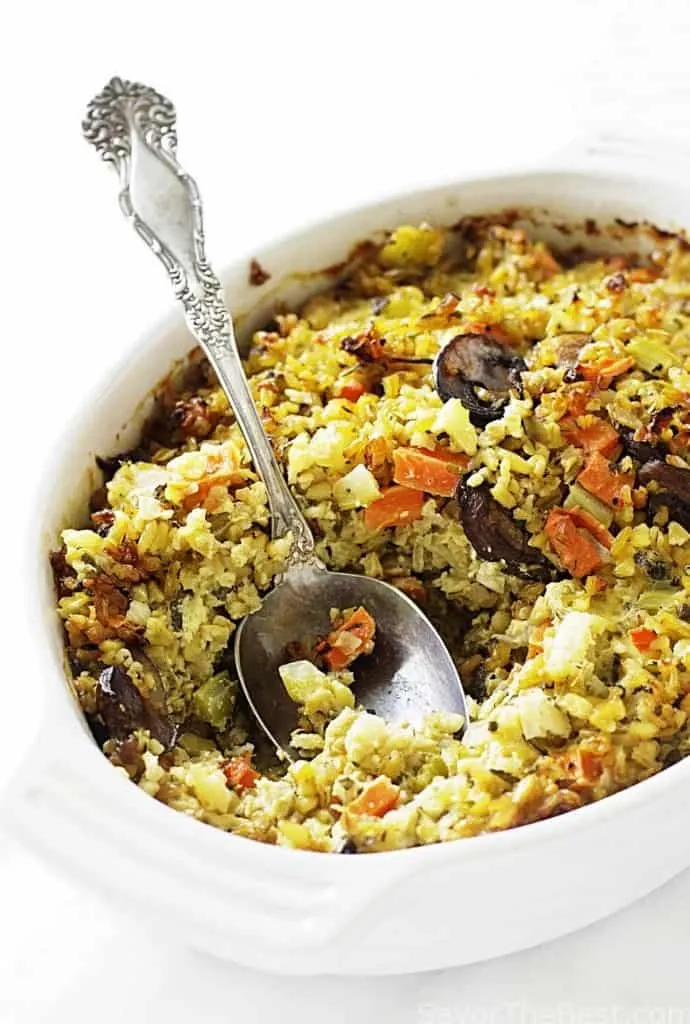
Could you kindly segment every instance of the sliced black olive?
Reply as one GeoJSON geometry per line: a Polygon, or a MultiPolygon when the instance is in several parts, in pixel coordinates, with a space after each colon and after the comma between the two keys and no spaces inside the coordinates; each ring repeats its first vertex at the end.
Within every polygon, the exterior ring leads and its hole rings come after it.
{"type": "Polygon", "coordinates": [[[690,504],[690,470],[680,468],[670,465],[662,459],[656,458],[647,462],[639,469],[638,477],[641,483],[647,484],[653,481],[657,482],[661,487],[670,492],[673,497],[686,504],[690,504]]]}
{"type": "Polygon", "coordinates": [[[433,369],[434,386],[442,399],[459,398],[470,413],[471,422],[476,426],[482,427],[502,416],[511,387],[516,387],[526,366],[522,359],[507,352],[504,346],[490,334],[467,333],[457,336],[447,343],[435,359],[433,369]],[[478,385],[494,396],[486,401],[478,397],[475,390],[478,385]]]}
{"type": "Polygon", "coordinates": [[[462,525],[468,539],[478,555],[488,561],[504,561],[508,570],[516,575],[544,583],[554,578],[556,570],[537,549],[528,545],[529,537],[513,519],[511,515],[492,497],[488,483],[472,488],[461,479],[456,493],[462,525]]]}
{"type": "Polygon", "coordinates": [[[152,736],[167,749],[174,745],[178,729],[168,716],[152,708],[142,695],[127,673],[120,666],[112,666],[103,670],[99,676],[96,698],[97,711],[111,739],[124,739],[133,731],[139,728],[148,729],[152,736]]]}
{"type": "Polygon", "coordinates": [[[618,432],[620,436],[624,452],[632,458],[642,463],[646,463],[659,460],[663,461],[665,457],[665,449],[661,446],[654,445],[649,443],[636,440],[632,429],[624,427],[619,427],[618,432]]]}

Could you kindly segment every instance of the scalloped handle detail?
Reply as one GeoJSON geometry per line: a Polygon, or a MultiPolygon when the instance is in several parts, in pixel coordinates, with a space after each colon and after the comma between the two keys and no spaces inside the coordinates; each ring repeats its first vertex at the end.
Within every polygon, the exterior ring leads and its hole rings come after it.
{"type": "Polygon", "coordinates": [[[78,882],[105,893],[116,904],[142,909],[193,934],[202,945],[217,944],[230,950],[240,943],[252,948],[257,963],[268,954],[331,959],[348,933],[386,901],[394,901],[412,866],[403,856],[392,865],[374,855],[357,858],[339,858],[334,854],[316,854],[319,864],[309,869],[252,840],[229,836],[159,805],[116,773],[94,746],[91,753],[101,761],[93,772],[84,772],[84,749],[76,756],[47,752],[38,744],[20,783],[0,801],[4,819],[14,837],[78,882]],[[321,871],[321,863],[336,870],[321,871]]]}

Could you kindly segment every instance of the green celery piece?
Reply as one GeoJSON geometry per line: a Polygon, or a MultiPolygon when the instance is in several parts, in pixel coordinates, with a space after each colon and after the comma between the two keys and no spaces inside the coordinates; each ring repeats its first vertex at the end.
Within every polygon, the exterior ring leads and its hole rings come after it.
{"type": "Polygon", "coordinates": [[[671,349],[666,345],[652,339],[647,336],[638,336],[630,341],[625,348],[628,354],[633,357],[638,367],[650,374],[657,374],[668,371],[671,367],[680,365],[671,349]]]}
{"type": "Polygon", "coordinates": [[[584,489],[581,485],[574,483],[571,487],[568,495],[564,503],[565,509],[570,509],[577,506],[588,512],[608,530],[613,520],[613,511],[604,503],[584,489]]]}
{"type": "Polygon", "coordinates": [[[213,676],[201,685],[194,695],[193,703],[195,713],[214,728],[221,731],[225,728],[233,710],[236,693],[236,684],[228,678],[228,674],[224,672],[213,676]]]}

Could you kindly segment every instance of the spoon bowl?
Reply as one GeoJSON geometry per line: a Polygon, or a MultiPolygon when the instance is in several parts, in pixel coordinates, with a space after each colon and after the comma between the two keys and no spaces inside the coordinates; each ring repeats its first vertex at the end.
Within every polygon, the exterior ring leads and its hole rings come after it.
{"type": "Polygon", "coordinates": [[[196,183],[177,161],[176,111],[168,99],[147,86],[114,78],[90,104],[82,127],[86,138],[119,173],[121,210],[165,268],[177,299],[182,305],[190,331],[207,356],[228,399],[256,469],[266,487],[273,538],[290,535],[291,545],[282,581],[265,597],[261,608],[240,624],[235,647],[237,674],[260,726],[274,743],[290,758],[289,736],[297,721],[297,709],[284,690],[277,667],[287,659],[286,644],[302,638],[313,640],[330,632],[329,609],[364,605],[377,623],[377,640],[373,654],[357,661],[358,701],[393,721],[412,719],[432,710],[459,711],[468,721],[459,675],[436,629],[405,595],[385,583],[361,576],[328,572],[314,555],[314,537],[285,480],[259,416],[243,368],[230,315],[219,281],[206,258],[201,199],[196,183]]]}
{"type": "Polygon", "coordinates": [[[391,722],[418,721],[424,714],[439,710],[459,713],[467,722],[467,710],[456,667],[437,631],[416,604],[402,592],[382,581],[360,575],[325,571],[318,563],[310,562],[291,569],[280,583],[264,598],[260,609],[243,620],[235,636],[235,658],[239,679],[253,712],[274,744],[289,757],[301,756],[290,746],[290,734],[297,726],[297,708],[284,689],[277,669],[289,659],[285,647],[298,639],[308,647],[331,631],[330,609],[363,606],[376,621],[376,640],[372,654],[359,657],[353,667],[355,676],[353,691],[358,704],[391,722]]]}

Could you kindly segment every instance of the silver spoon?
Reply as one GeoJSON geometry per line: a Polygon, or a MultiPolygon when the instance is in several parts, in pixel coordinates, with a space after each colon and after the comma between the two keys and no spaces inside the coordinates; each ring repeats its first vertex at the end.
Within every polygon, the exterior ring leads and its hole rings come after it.
{"type": "Polygon", "coordinates": [[[299,639],[311,643],[331,630],[329,611],[363,605],[377,622],[375,652],[357,661],[355,690],[358,703],[393,722],[414,721],[434,709],[456,712],[468,719],[464,695],[457,670],[445,646],[432,624],[409,598],[387,583],[360,575],[329,572],[314,553],[314,537],[288,487],[258,416],[241,362],[232,323],[219,282],[205,256],[201,197],[195,182],[176,161],[175,112],[172,103],[149,87],[114,78],[88,107],[82,130],[103,159],[114,165],[120,177],[120,208],[139,234],[164,265],[192,333],[210,361],[233,410],[255,466],[267,490],[274,539],[291,533],[292,545],[284,572],[257,612],[244,619],[235,633],[235,660],[241,686],[260,725],[279,750],[289,757],[298,756],[290,746],[290,734],[297,725],[297,710],[282,685],[277,668],[288,659],[285,646],[299,639]]]}

